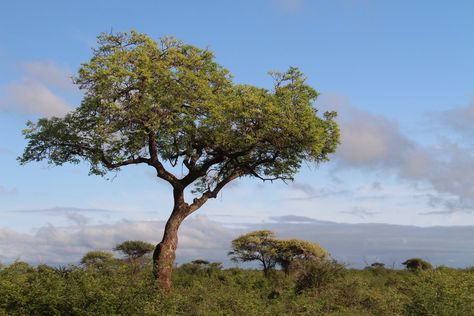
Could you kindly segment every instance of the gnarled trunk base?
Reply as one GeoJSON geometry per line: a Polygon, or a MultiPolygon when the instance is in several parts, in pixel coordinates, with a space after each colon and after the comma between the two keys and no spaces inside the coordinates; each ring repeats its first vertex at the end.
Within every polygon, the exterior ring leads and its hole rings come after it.
{"type": "Polygon", "coordinates": [[[177,245],[177,238],[173,241],[163,241],[158,244],[155,249],[153,255],[153,268],[154,275],[160,287],[166,290],[170,290],[172,285],[171,280],[172,271],[176,255],[175,253],[177,245]]]}
{"type": "Polygon", "coordinates": [[[166,290],[170,290],[172,285],[171,278],[173,267],[175,260],[178,241],[178,230],[180,225],[188,214],[188,208],[182,199],[175,199],[175,206],[171,215],[166,224],[162,241],[155,248],[153,255],[153,272],[159,286],[166,290]]]}

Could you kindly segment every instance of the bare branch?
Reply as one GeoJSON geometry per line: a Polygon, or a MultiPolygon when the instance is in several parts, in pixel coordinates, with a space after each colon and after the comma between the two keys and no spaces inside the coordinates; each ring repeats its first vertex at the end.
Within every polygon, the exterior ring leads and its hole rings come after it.
{"type": "Polygon", "coordinates": [[[150,160],[145,158],[139,157],[122,161],[121,162],[113,163],[107,158],[103,152],[101,154],[101,160],[105,167],[109,169],[116,169],[127,165],[145,163],[149,164],[150,160]]]}

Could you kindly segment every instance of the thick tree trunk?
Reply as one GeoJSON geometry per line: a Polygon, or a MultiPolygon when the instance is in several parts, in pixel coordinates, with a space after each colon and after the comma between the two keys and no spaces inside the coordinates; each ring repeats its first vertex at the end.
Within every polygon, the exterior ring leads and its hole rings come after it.
{"type": "Polygon", "coordinates": [[[172,271],[176,256],[175,252],[176,252],[178,241],[178,230],[180,225],[188,214],[188,206],[185,204],[182,191],[177,193],[175,189],[174,196],[174,207],[171,215],[166,224],[162,241],[155,248],[153,255],[153,261],[154,275],[160,287],[166,290],[171,290],[171,277],[172,271]]]}

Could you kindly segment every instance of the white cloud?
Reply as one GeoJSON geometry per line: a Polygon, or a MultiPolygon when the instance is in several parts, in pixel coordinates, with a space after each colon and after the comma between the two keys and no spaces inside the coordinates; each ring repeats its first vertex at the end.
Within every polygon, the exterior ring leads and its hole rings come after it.
{"type": "MultiPolygon", "coordinates": [[[[471,265],[474,259],[471,249],[474,238],[474,230],[470,227],[440,227],[422,228],[411,226],[376,224],[348,224],[320,221],[310,218],[293,215],[288,215],[274,218],[261,224],[248,224],[239,229],[226,227],[221,223],[210,220],[203,216],[197,216],[187,219],[180,229],[177,262],[184,263],[198,258],[230,264],[227,254],[232,240],[243,233],[259,229],[269,229],[275,231],[280,238],[298,238],[318,242],[336,258],[350,264],[354,267],[363,267],[367,258],[377,257],[387,263],[400,262],[410,257],[420,256],[436,264],[450,264],[461,267],[471,265]]],[[[163,221],[122,221],[106,225],[89,225],[62,227],[45,225],[32,234],[22,233],[6,228],[0,228],[0,261],[8,263],[18,259],[34,264],[43,263],[54,265],[77,264],[82,256],[90,250],[111,250],[116,245],[126,240],[140,240],[156,243],[160,240],[164,225],[163,221]]]]}
{"type": "Polygon", "coordinates": [[[433,116],[440,122],[454,131],[467,136],[472,137],[474,134],[474,124],[473,126],[474,118],[474,102],[473,102],[466,106],[454,108],[449,110],[438,113],[432,113],[432,117],[433,116]]]}
{"type": "Polygon", "coordinates": [[[9,83],[2,88],[5,95],[0,101],[0,109],[29,114],[40,114],[48,117],[55,116],[62,116],[73,108],[64,99],[53,92],[53,89],[68,93],[76,92],[77,90],[73,85],[67,72],[61,69],[51,62],[31,62],[24,64],[21,68],[23,72],[21,79],[9,83]]]}
{"type": "MultiPolygon", "coordinates": [[[[335,108],[338,112],[338,118],[341,129],[341,144],[334,158],[336,165],[336,171],[355,169],[377,172],[386,175],[389,170],[401,179],[406,180],[414,184],[428,184],[439,193],[447,195],[449,202],[438,204],[452,211],[463,211],[472,212],[474,208],[474,184],[470,170],[474,170],[474,156],[471,148],[464,145],[443,140],[431,146],[423,146],[402,133],[396,122],[385,117],[360,110],[351,105],[349,101],[337,96],[330,96],[322,100],[322,108],[335,108]]],[[[455,109],[442,117],[446,118],[453,117],[445,122],[454,127],[454,116],[471,115],[471,107],[455,109]]],[[[465,122],[455,127],[464,131],[473,129],[465,122]]],[[[435,205],[432,198],[430,204],[435,205]]]]}
{"type": "MultiPolygon", "coordinates": [[[[42,227],[32,234],[22,233],[6,228],[0,228],[0,261],[11,261],[17,259],[33,263],[46,263],[56,265],[61,264],[78,263],[80,259],[86,252],[97,249],[104,250],[111,250],[116,245],[126,240],[142,240],[156,244],[161,239],[164,226],[164,221],[122,221],[107,225],[86,225],[88,219],[75,213],[71,220],[76,221],[77,225],[66,227],[59,227],[49,224],[42,227]]],[[[180,229],[179,240],[178,261],[182,263],[199,258],[214,260],[223,257],[227,253],[230,242],[235,237],[235,233],[216,222],[211,221],[204,216],[196,216],[185,221],[180,229]]],[[[69,218],[74,214],[68,214],[69,218]]]]}
{"type": "Polygon", "coordinates": [[[0,186],[0,196],[5,196],[16,195],[18,190],[15,188],[11,189],[7,189],[7,188],[1,185],[0,186]]]}
{"type": "Polygon", "coordinates": [[[51,61],[47,61],[43,62],[27,62],[22,65],[26,76],[30,78],[35,78],[35,79],[44,83],[50,85],[60,88],[64,90],[69,90],[74,92],[78,91],[77,87],[73,84],[71,72],[66,69],[61,68],[51,61]]]}
{"type": "Polygon", "coordinates": [[[49,88],[40,82],[26,79],[21,81],[9,84],[5,89],[8,97],[0,103],[0,108],[7,109],[29,114],[40,114],[48,117],[55,116],[62,116],[73,108],[68,103],[58,96],[53,93],[49,88]]]}

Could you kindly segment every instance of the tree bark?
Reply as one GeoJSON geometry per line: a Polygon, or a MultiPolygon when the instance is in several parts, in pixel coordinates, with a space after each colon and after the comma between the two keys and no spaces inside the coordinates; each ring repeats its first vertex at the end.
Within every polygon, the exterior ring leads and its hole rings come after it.
{"type": "Polygon", "coordinates": [[[176,256],[175,252],[176,252],[178,241],[178,230],[180,225],[189,213],[188,211],[189,207],[184,201],[183,191],[174,190],[174,208],[166,224],[162,240],[156,247],[153,254],[153,269],[155,278],[160,287],[166,290],[170,290],[172,285],[171,279],[172,271],[176,256]]]}

